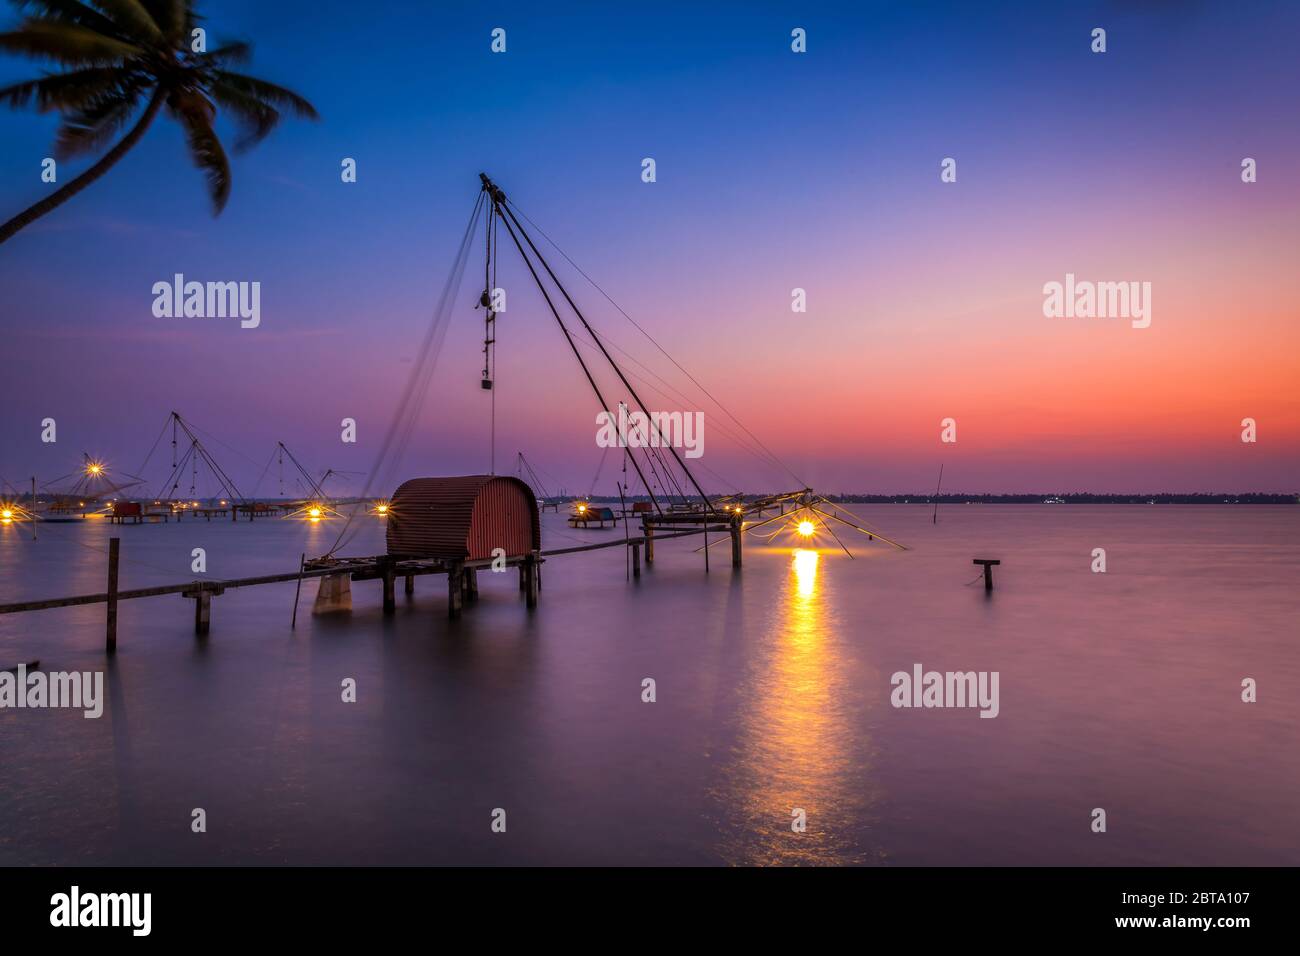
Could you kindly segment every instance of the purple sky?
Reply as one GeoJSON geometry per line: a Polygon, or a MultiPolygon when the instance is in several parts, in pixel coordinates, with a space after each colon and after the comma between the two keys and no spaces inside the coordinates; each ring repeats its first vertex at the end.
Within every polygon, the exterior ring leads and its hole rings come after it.
{"type": "MultiPolygon", "coordinates": [[[[824,491],[924,492],[944,462],[946,487],[966,491],[1294,491],[1300,454],[1300,311],[1293,274],[1300,230],[1300,61],[1294,51],[1300,8],[1285,3],[1116,5],[852,4],[813,12],[672,4],[556,15],[525,6],[380,4],[361,18],[346,4],[228,2],[208,5],[212,33],[253,39],[251,72],[295,88],[319,107],[321,123],[288,122],[252,153],[235,158],[232,201],[215,221],[175,125],[164,118],[108,177],[0,248],[0,475],[14,483],[71,472],[83,451],[135,471],[173,407],[235,450],[213,447],[235,479],[250,488],[279,439],[313,469],[370,470],[485,170],[611,295],[802,478],[824,491]],[[245,330],[235,320],[154,318],[152,285],[180,272],[189,279],[261,282],[261,327],[245,330]],[[1044,318],[1042,286],[1065,277],[1152,283],[1152,327],[1134,330],[1127,320],[1044,318]],[[808,53],[790,52],[790,29],[808,29],[808,53]],[[342,418],[358,419],[358,444],[339,441],[342,418]],[[357,158],[359,182],[340,182],[341,158],[357,158]],[[958,443],[940,443],[940,420],[957,419],[958,443]],[[1241,158],[1258,160],[1259,182],[1241,183],[1241,158]],[[1108,29],[1106,54],[1089,51],[1094,26],[1108,29]],[[957,183],[939,181],[942,158],[957,158],[957,183]],[[59,442],[41,444],[40,422],[56,418],[59,442]],[[492,55],[489,32],[506,28],[508,52],[492,55]],[[807,289],[808,313],[790,312],[794,287],[807,289]],[[1258,421],[1257,443],[1239,441],[1244,417],[1258,421]],[[645,156],[656,159],[658,182],[640,181],[645,156]]],[[[570,492],[587,492],[600,460],[590,389],[514,254],[503,257],[499,282],[511,296],[498,333],[497,470],[511,470],[519,449],[570,492]]],[[[488,394],[479,389],[481,249],[477,247],[402,475],[475,473],[488,469],[488,394]]],[[[741,449],[732,424],[567,265],[562,275],[596,326],[674,386],[645,396],[652,407],[706,412],[701,479],[708,490],[775,490],[794,479],[741,449]]],[[[0,114],[0,215],[12,215],[50,190],[38,178],[57,120],[28,111],[0,114]]],[[[42,64],[0,57],[0,85],[39,74],[42,64]]],[[[146,475],[156,487],[167,477],[160,450],[146,475]]],[[[613,494],[612,460],[594,491],[613,494]]]]}

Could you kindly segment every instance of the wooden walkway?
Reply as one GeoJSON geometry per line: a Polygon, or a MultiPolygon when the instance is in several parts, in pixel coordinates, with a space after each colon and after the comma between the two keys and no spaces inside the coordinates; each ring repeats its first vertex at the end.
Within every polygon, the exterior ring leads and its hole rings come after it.
{"type": "MultiPolygon", "coordinates": [[[[414,593],[414,577],[433,574],[448,575],[448,616],[459,617],[465,601],[474,602],[478,594],[477,573],[500,565],[500,560],[401,559],[385,555],[381,556],[305,561],[299,571],[224,580],[197,579],[181,583],[125,590],[117,588],[120,548],[120,538],[110,538],[107,591],[57,598],[0,604],[0,615],[96,604],[107,604],[106,650],[115,652],[117,607],[121,601],[176,594],[195,601],[195,633],[203,636],[209,632],[212,598],[234,589],[293,582],[327,577],[335,582],[382,580],[384,613],[395,612],[395,580],[404,577],[406,594],[414,593]]],[[[654,541],[710,533],[733,533],[733,563],[739,566],[738,524],[734,524],[658,534],[648,525],[643,535],[584,545],[547,550],[505,559],[506,566],[519,568],[520,590],[525,593],[528,608],[535,608],[541,587],[541,566],[548,557],[619,547],[632,549],[632,576],[640,578],[642,548],[648,565],[654,562],[654,541]]]]}

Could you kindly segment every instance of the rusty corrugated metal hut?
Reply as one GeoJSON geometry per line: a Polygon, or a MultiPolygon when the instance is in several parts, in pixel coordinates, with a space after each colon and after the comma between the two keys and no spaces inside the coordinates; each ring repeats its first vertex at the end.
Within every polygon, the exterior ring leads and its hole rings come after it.
{"type": "Polygon", "coordinates": [[[387,549],[390,556],[471,560],[491,559],[494,548],[503,548],[508,559],[523,556],[540,549],[540,517],[535,495],[525,482],[510,476],[477,475],[473,476],[416,478],[403,483],[392,496],[387,514],[387,549]]]}

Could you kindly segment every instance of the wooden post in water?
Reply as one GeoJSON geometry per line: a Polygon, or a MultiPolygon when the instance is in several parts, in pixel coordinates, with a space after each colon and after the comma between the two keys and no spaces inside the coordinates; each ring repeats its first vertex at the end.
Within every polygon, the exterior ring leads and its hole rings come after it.
{"type": "Polygon", "coordinates": [[[415,577],[412,573],[405,576],[405,582],[404,591],[406,595],[410,595],[414,594],[415,588],[415,577]]]}
{"type": "Polygon", "coordinates": [[[643,535],[645,539],[645,561],[647,566],[654,564],[654,529],[649,523],[647,519],[643,519],[643,535]]]}
{"type": "Polygon", "coordinates": [[[458,618],[461,614],[463,603],[463,563],[454,561],[448,568],[448,614],[450,618],[458,618]]]}
{"type": "Polygon", "coordinates": [[[742,568],[742,543],[741,532],[742,522],[740,517],[736,516],[731,519],[731,526],[730,530],[732,549],[732,564],[733,568],[742,568]]]}
{"type": "Polygon", "coordinates": [[[211,592],[200,585],[195,597],[195,632],[197,636],[205,636],[209,633],[210,623],[211,592]]]}
{"type": "Polygon", "coordinates": [[[526,559],[525,563],[527,583],[526,598],[526,606],[530,609],[536,608],[537,604],[539,585],[538,562],[538,552],[531,552],[526,559]]]}
{"type": "Polygon", "coordinates": [[[632,577],[639,580],[641,573],[641,547],[640,543],[634,543],[631,545],[632,551],[632,577]]]}
{"type": "Polygon", "coordinates": [[[118,579],[120,543],[120,537],[111,537],[109,544],[109,556],[107,601],[106,651],[111,654],[115,653],[117,641],[118,579]]]}
{"type": "Polygon", "coordinates": [[[477,570],[472,568],[467,568],[464,574],[464,585],[465,595],[468,601],[472,603],[477,601],[479,596],[477,570]]]}
{"type": "Polygon", "coordinates": [[[977,559],[973,559],[973,564],[983,566],[984,582],[986,592],[993,591],[992,566],[1000,565],[1000,559],[977,559]]]}
{"type": "Polygon", "coordinates": [[[381,559],[382,565],[383,597],[383,613],[387,615],[395,612],[395,571],[392,560],[388,558],[381,559]]]}
{"type": "Polygon", "coordinates": [[[303,572],[305,565],[305,551],[300,556],[300,566],[298,574],[292,618],[291,619],[291,629],[296,628],[296,614],[299,602],[303,572]]]}

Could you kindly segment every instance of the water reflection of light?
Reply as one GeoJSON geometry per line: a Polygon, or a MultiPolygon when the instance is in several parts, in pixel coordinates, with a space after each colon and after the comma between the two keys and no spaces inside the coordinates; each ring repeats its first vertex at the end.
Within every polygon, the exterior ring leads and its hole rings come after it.
{"type": "Polygon", "coordinates": [[[793,566],[797,584],[797,593],[800,598],[811,598],[815,591],[819,554],[816,550],[796,549],[793,556],[793,566]]]}
{"type": "Polygon", "coordinates": [[[739,695],[747,702],[740,714],[735,744],[715,794],[720,806],[720,854],[729,862],[743,865],[861,863],[874,857],[861,838],[874,797],[872,782],[859,754],[866,750],[863,731],[849,719],[848,703],[853,693],[834,603],[835,589],[817,581],[821,556],[816,549],[793,550],[784,587],[774,599],[768,591],[749,596],[756,602],[769,603],[770,618],[754,632],[754,666],[742,682],[739,695]],[[807,833],[791,831],[792,811],[797,808],[807,812],[807,833]]]}

